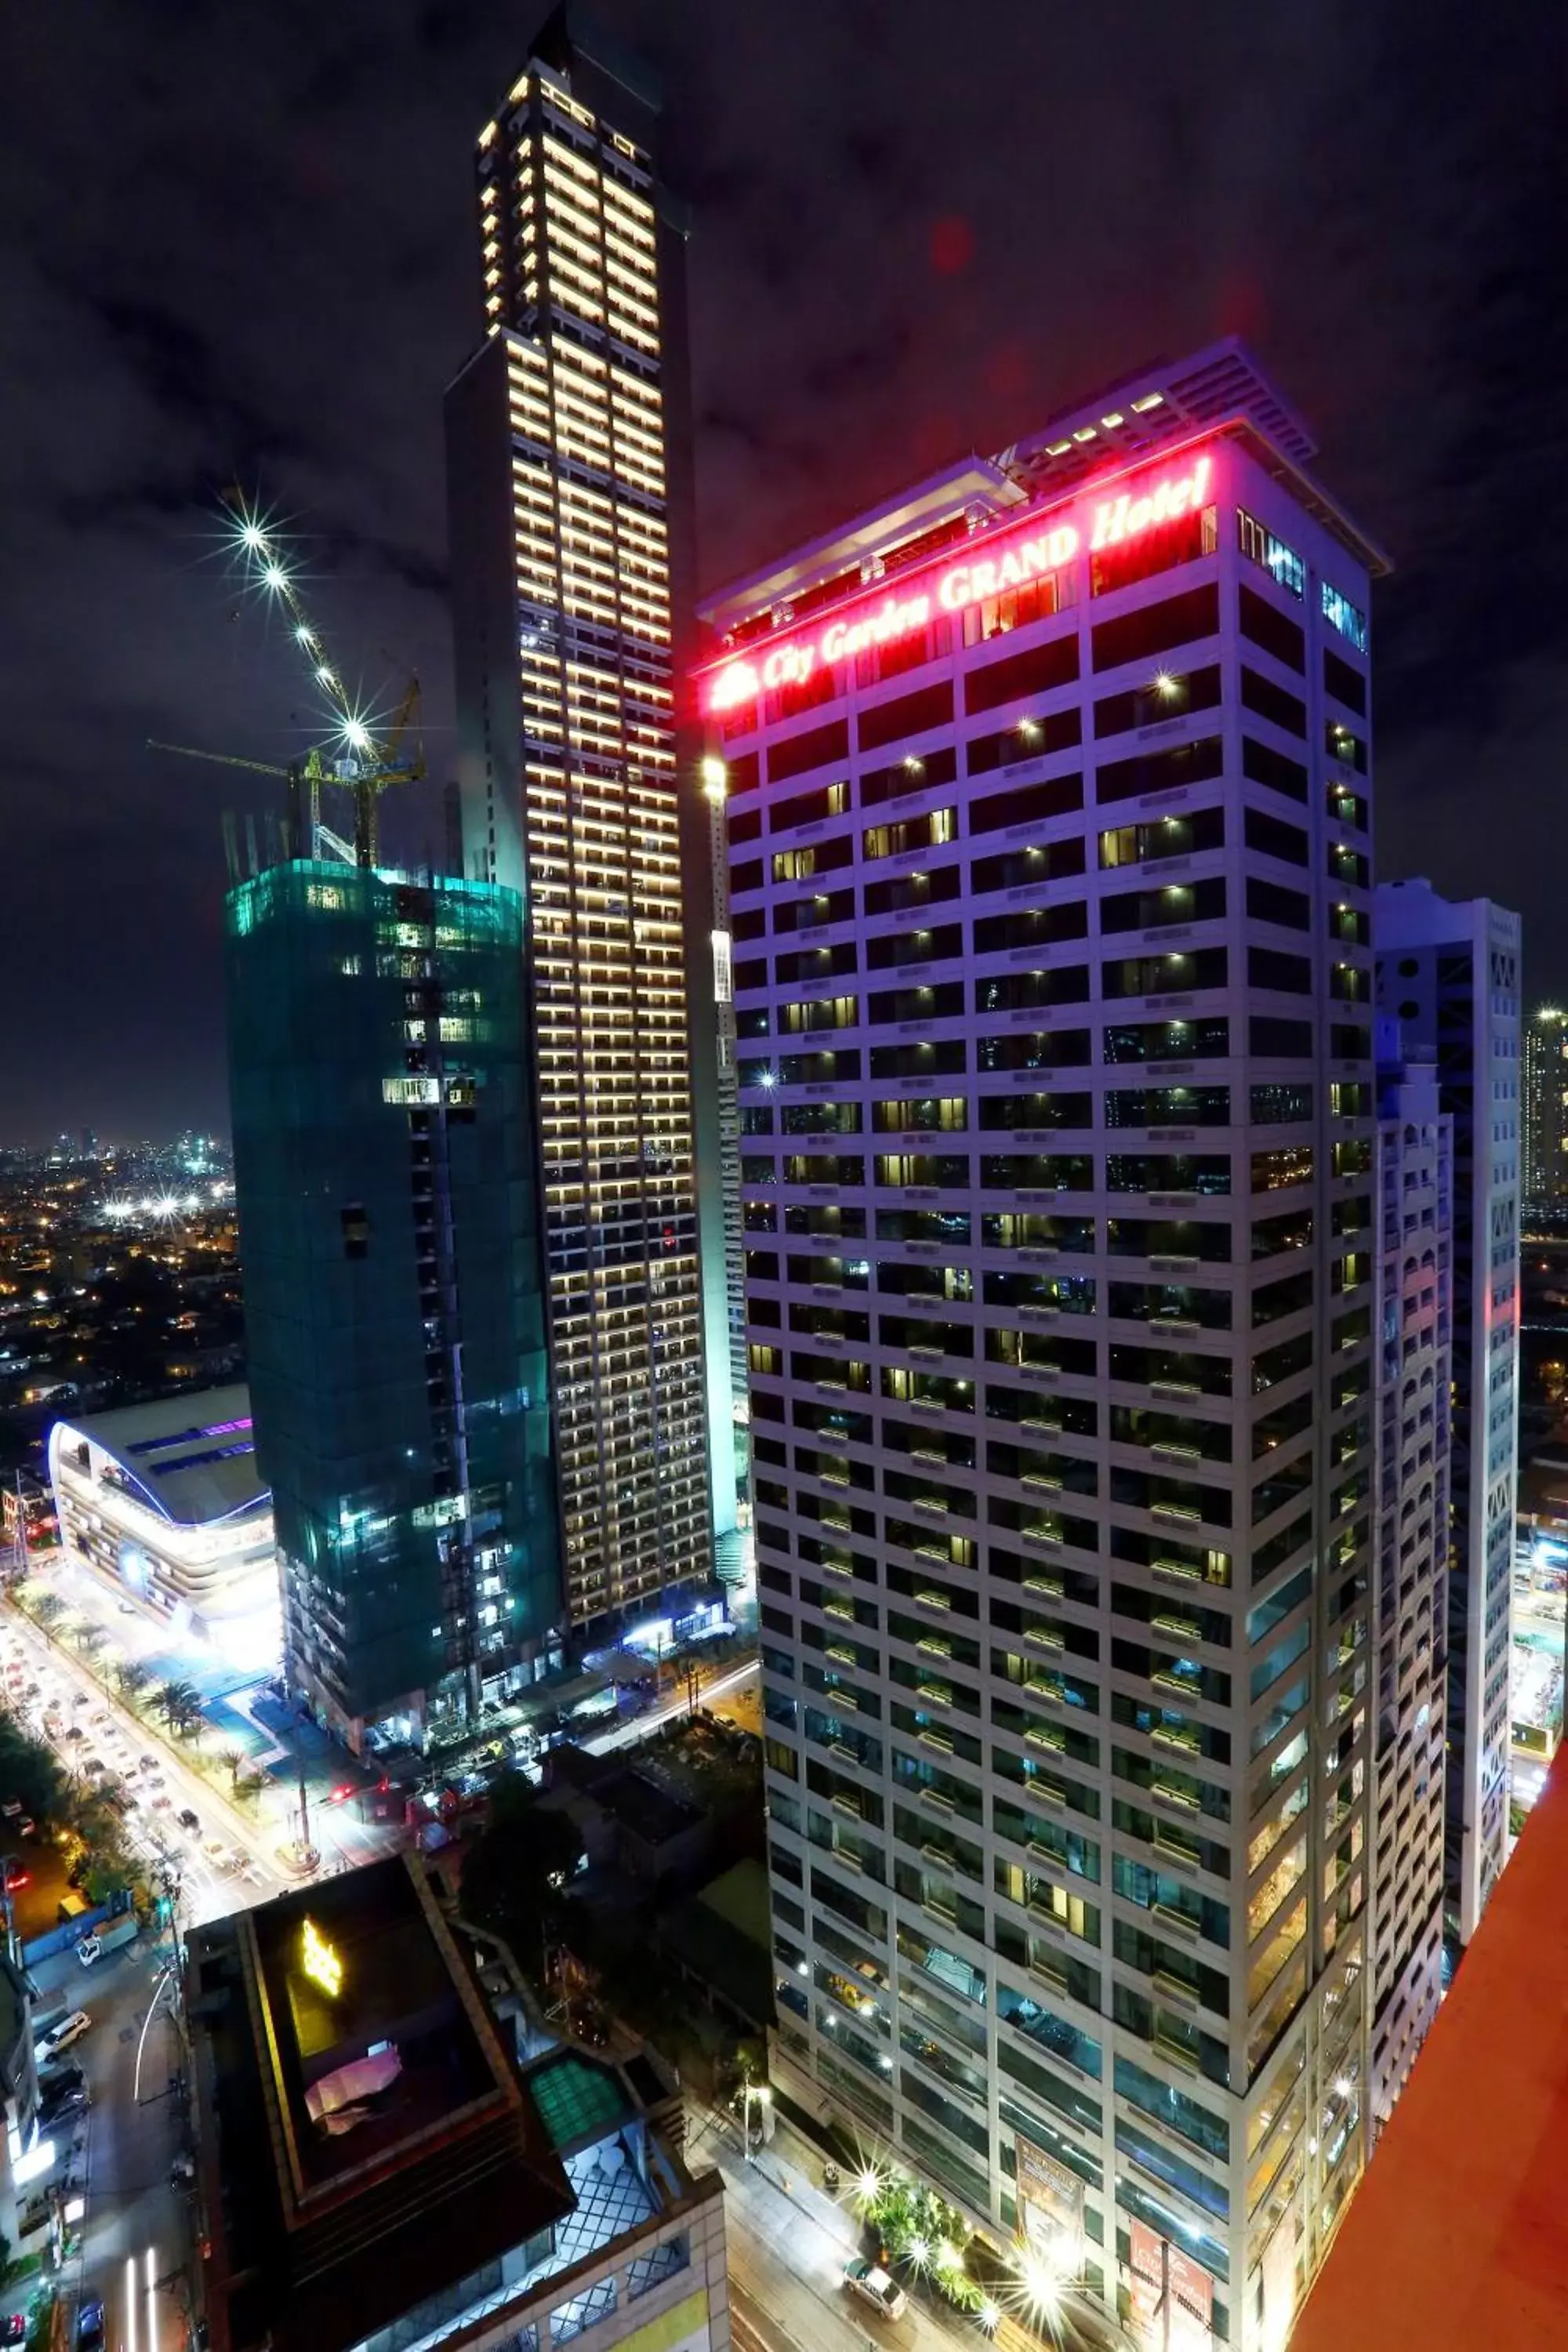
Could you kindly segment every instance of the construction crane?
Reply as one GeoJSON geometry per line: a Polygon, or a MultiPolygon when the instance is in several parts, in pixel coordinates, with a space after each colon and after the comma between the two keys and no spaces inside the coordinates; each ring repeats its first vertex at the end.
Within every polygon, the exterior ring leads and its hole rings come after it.
{"type": "Polygon", "coordinates": [[[156,739],[147,739],[150,749],[284,779],[288,785],[289,855],[320,855],[323,849],[343,863],[373,862],[357,858],[355,846],[324,824],[320,815],[320,784],[339,782],[313,749],[303,761],[285,766],[156,739]]]}
{"type": "Polygon", "coordinates": [[[151,748],[285,778],[289,786],[289,822],[294,854],[330,855],[369,868],[378,856],[379,794],[391,786],[420,781],[426,773],[423,753],[416,736],[420,694],[419,680],[412,675],[391,721],[380,725],[355,706],[328,650],[323,634],[304,604],[296,572],[278,535],[237,488],[223,498],[235,550],[245,567],[247,586],[280,604],[312,684],[326,700],[332,722],[330,740],[311,747],[302,761],[286,766],[149,739],[151,748]],[[345,787],[354,797],[353,845],[321,821],[321,791],[323,784],[345,787]]]}

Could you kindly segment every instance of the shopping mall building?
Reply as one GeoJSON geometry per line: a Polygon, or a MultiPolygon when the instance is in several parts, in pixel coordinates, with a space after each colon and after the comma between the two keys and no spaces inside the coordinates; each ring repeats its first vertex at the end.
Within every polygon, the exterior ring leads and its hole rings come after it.
{"type": "Polygon", "coordinates": [[[280,1615],[270,1496],[257,1469],[247,1388],[235,1385],[55,1423],[48,1439],[48,1466],[64,1550],[169,1623],[172,1633],[207,1643],[237,1665],[274,1669],[279,1652],[280,1615]]]}

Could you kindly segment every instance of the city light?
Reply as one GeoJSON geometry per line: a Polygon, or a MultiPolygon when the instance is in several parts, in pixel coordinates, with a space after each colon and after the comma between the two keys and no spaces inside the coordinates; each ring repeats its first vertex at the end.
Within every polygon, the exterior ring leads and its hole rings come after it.
{"type": "Polygon", "coordinates": [[[724,760],[710,753],[702,758],[700,771],[704,792],[710,800],[721,803],[726,798],[728,772],[724,760]]]}
{"type": "Polygon", "coordinates": [[[313,1921],[307,1917],[302,1924],[300,1949],[302,1971],[331,1998],[336,1998],[341,1991],[343,1975],[342,1962],[333,1948],[321,1937],[313,1921]]]}
{"type": "Polygon", "coordinates": [[[1156,478],[1144,473],[1130,489],[1084,501],[1070,515],[1047,524],[1035,513],[1027,522],[1000,530],[983,543],[986,551],[925,572],[851,619],[838,617],[815,629],[781,638],[758,658],[733,654],[709,671],[703,691],[708,711],[725,712],[786,686],[804,686],[817,671],[926,629],[941,613],[955,614],[1059,571],[1083,549],[1100,551],[1201,509],[1213,490],[1214,459],[1204,454],[1156,478]]]}

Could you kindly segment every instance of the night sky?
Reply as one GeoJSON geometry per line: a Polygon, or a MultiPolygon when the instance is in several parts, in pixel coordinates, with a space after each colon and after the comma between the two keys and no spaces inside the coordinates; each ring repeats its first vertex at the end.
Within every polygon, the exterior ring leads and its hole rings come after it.
{"type": "MultiPolygon", "coordinates": [[[[1039,0],[602,0],[601,17],[655,60],[667,88],[666,175],[689,197],[701,581],[710,586],[973,446],[992,450],[1121,373],[1239,331],[1316,433],[1324,481],[1397,563],[1373,611],[1382,874],[1426,871],[1450,894],[1489,893],[1524,912],[1529,992],[1568,991],[1562,895],[1568,537],[1568,184],[1561,152],[1568,12],[1542,5],[1271,0],[1081,8],[1039,0]]],[[[384,703],[408,666],[423,676],[432,775],[452,761],[440,397],[478,335],[471,142],[525,58],[539,7],[447,0],[60,2],[13,16],[6,47],[0,459],[5,744],[0,761],[0,974],[7,1013],[0,1143],[88,1125],[118,1137],[226,1124],[219,944],[222,809],[275,805],[265,781],[148,753],[149,734],[275,760],[309,738],[311,706],[289,646],[226,581],[212,510],[237,479],[291,520],[342,668],[384,703]]],[[[387,852],[413,861],[440,844],[435,803],[386,809],[387,852]]]]}

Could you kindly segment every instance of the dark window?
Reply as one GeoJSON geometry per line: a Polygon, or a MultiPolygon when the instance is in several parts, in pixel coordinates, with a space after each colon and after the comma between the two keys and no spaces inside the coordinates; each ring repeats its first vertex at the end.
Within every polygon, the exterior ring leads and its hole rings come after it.
{"type": "Polygon", "coordinates": [[[1241,673],[1241,699],[1245,706],[1283,730],[1304,739],[1306,734],[1306,710],[1300,698],[1244,665],[1241,673]]]}
{"type": "Polygon", "coordinates": [[[766,755],[769,784],[779,782],[818,767],[842,764],[848,757],[848,722],[839,719],[770,745],[766,755]]]}
{"type": "MultiPolygon", "coordinates": [[[[768,814],[769,832],[775,834],[806,824],[845,814],[849,806],[849,786],[846,782],[818,786],[811,791],[772,804],[768,814]]],[[[737,837],[736,824],[731,826],[731,841],[737,837]]]]}
{"type": "Polygon", "coordinates": [[[1286,666],[1300,673],[1305,673],[1305,635],[1300,625],[1277,609],[1272,604],[1244,583],[1239,586],[1239,619],[1242,634],[1286,666]]]}
{"type": "Polygon", "coordinates": [[[761,887],[763,879],[763,866],[760,859],[751,859],[731,866],[729,879],[731,895],[742,895],[761,887]]]}
{"type": "Polygon", "coordinates": [[[1042,693],[1075,681],[1079,673],[1078,635],[1076,632],[974,667],[964,676],[964,711],[970,715],[993,709],[1025,696],[1042,693]]]}
{"type": "Polygon", "coordinates": [[[1100,929],[1103,935],[1174,924],[1186,924],[1223,917],[1226,910],[1226,880],[1222,875],[1190,882],[1172,882],[1122,894],[1108,895],[1100,901],[1100,929]]]}
{"type": "Polygon", "coordinates": [[[1323,655],[1323,679],[1326,691],[1347,708],[1364,717],[1367,708],[1367,689],[1365,677],[1332,652],[1325,648],[1323,655]]]}
{"type": "Polygon", "coordinates": [[[862,752],[948,724],[953,717],[953,698],[951,682],[945,680],[860,711],[858,718],[858,740],[862,752]]]}
{"type": "MultiPolygon", "coordinates": [[[[963,928],[955,923],[925,929],[901,931],[871,938],[867,944],[867,965],[868,970],[885,970],[907,963],[924,962],[963,954],[963,928]]],[[[850,945],[848,969],[854,969],[855,948],[850,945]]]]}
{"type": "Polygon", "coordinates": [[[1182,675],[1162,673],[1160,678],[1100,699],[1094,704],[1094,733],[1097,739],[1156,725],[1194,712],[1218,707],[1221,701],[1221,670],[1215,663],[1182,675]]]}
{"type": "Polygon", "coordinates": [[[981,1013],[1036,1008],[1089,1000],[1089,974],[1086,967],[1059,967],[1047,971],[1026,971],[999,974],[977,980],[973,986],[974,1010],[981,1013]]]}
{"type": "Polygon", "coordinates": [[[756,789],[760,779],[759,755],[753,751],[728,761],[728,788],[731,798],[756,789]]]}
{"type": "Polygon", "coordinates": [[[1245,813],[1245,839],[1248,846],[1279,859],[1303,866],[1309,864],[1309,846],[1307,835],[1301,828],[1247,806],[1245,813]]]}
{"type": "Polygon", "coordinates": [[[1308,798],[1307,771],[1304,765],[1247,736],[1243,736],[1242,768],[1245,776],[1304,803],[1308,798]]]}
{"type": "Polygon", "coordinates": [[[1313,1033],[1311,1023],[1254,1014],[1249,1021],[1249,1051],[1253,1055],[1275,1058],[1310,1058],[1313,1049],[1313,1033]]]}
{"type": "Polygon", "coordinates": [[[970,739],[966,746],[966,768],[971,777],[989,772],[1005,766],[1076,747],[1081,741],[1081,713],[1076,703],[1072,708],[1021,722],[996,733],[970,739]]]}
{"type": "Polygon", "coordinates": [[[1215,736],[1099,766],[1095,786],[1097,803],[1101,804],[1157,793],[1219,776],[1224,763],[1222,738],[1215,736]]]}
{"type": "Polygon", "coordinates": [[[974,951],[977,955],[1088,936],[1087,906],[1080,900],[1055,904],[1044,908],[1023,908],[977,920],[974,926],[974,951]]]}
{"type": "Polygon", "coordinates": [[[740,845],[757,839],[761,834],[762,817],[759,808],[731,814],[728,825],[729,839],[731,849],[740,845]]]}
{"type": "Polygon", "coordinates": [[[1097,625],[1092,631],[1093,669],[1098,673],[1134,660],[1150,657],[1216,634],[1219,626],[1218,588],[1211,583],[1097,625]]]}
{"type": "Polygon", "coordinates": [[[859,780],[859,803],[865,808],[916,792],[945,786],[956,780],[957,758],[955,748],[949,744],[933,750],[920,757],[910,756],[887,766],[864,771],[859,780]]]}
{"type": "Polygon", "coordinates": [[[955,865],[868,883],[864,893],[867,915],[878,915],[954,899],[961,895],[961,872],[955,865]]]}
{"type": "Polygon", "coordinates": [[[1292,1123],[1309,1120],[1313,1117],[1313,1094],[1310,1085],[1279,1083],[1253,1086],[1250,1090],[1250,1118],[1253,1124],[1292,1123]]]}
{"type": "Polygon", "coordinates": [[[1310,928],[1310,899],[1306,894],[1287,888],[1255,876],[1247,877],[1247,911],[1248,916],[1303,930],[1310,928]]]}
{"type": "Polygon", "coordinates": [[[972,802],[969,814],[969,831],[973,836],[1076,811],[1083,807],[1083,783],[1081,776],[1074,774],[1038,781],[972,802]]]}
{"type": "Polygon", "coordinates": [[[1249,987],[1297,993],[1311,993],[1312,977],[1310,959],[1259,946],[1249,946],[1247,952],[1247,972],[1249,987]]]}

